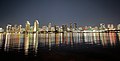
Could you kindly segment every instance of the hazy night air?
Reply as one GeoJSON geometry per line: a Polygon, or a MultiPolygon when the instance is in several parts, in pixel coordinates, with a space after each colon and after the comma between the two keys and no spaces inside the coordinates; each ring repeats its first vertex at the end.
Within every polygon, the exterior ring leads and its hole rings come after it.
{"type": "Polygon", "coordinates": [[[40,26],[45,25],[47,25],[50,21],[53,24],[59,25],[61,26],[63,24],[67,24],[67,25],[72,22],[75,23],[76,23],[80,26],[92,25],[90,26],[99,25],[101,23],[107,23],[105,24],[112,23],[116,25],[116,24],[120,23],[120,1],[118,0],[0,0],[0,27],[5,27],[8,23],[13,25],[15,24],[19,24],[24,25],[27,20],[28,20],[32,23],[37,19],[39,20],[40,24],[40,26]]]}
{"type": "Polygon", "coordinates": [[[120,8],[120,0],[0,0],[0,54],[1,60],[8,61],[60,61],[106,61],[113,60],[115,61],[120,60],[120,8]]]}

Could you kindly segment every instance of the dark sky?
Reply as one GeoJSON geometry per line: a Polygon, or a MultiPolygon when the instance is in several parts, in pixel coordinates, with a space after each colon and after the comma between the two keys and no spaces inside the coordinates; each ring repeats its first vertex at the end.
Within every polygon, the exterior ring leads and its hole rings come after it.
{"type": "Polygon", "coordinates": [[[120,0],[0,0],[0,27],[5,27],[8,23],[13,25],[14,24],[22,24],[24,26],[27,20],[29,20],[32,26],[35,19],[38,19],[40,23],[40,27],[42,25],[47,25],[50,21],[53,24],[61,25],[64,24],[69,24],[71,22],[76,22],[79,26],[92,25],[90,26],[98,25],[100,23],[111,23],[116,24],[120,23],[120,0]]]}

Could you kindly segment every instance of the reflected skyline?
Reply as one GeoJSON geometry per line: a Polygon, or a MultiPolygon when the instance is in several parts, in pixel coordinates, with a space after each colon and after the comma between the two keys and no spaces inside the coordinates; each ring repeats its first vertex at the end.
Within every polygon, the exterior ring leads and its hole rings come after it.
{"type": "Polygon", "coordinates": [[[33,55],[37,55],[37,51],[41,48],[47,48],[48,50],[52,50],[53,47],[59,48],[62,47],[71,47],[71,48],[75,46],[80,48],[87,45],[91,45],[87,47],[89,48],[97,46],[101,46],[101,48],[107,47],[110,46],[108,47],[113,47],[118,46],[116,45],[120,43],[119,41],[120,37],[118,36],[120,36],[120,32],[116,32],[112,31],[113,32],[94,32],[76,33],[78,32],[74,33],[73,32],[57,33],[37,33],[39,32],[35,33],[27,33],[23,34],[17,33],[8,33],[6,34],[0,33],[0,46],[1,50],[4,45],[4,51],[10,51],[14,50],[19,51],[22,49],[24,50],[25,55],[28,55],[30,51],[31,52],[36,53],[33,55]]]}

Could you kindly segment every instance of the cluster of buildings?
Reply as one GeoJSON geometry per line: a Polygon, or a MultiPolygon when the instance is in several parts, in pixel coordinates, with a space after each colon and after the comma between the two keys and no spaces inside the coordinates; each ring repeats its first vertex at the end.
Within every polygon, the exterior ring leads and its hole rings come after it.
{"type": "Polygon", "coordinates": [[[68,27],[68,25],[56,26],[58,25],[53,25],[50,23],[49,22],[48,26],[45,26],[39,27],[39,23],[38,20],[35,20],[34,24],[32,27],[29,21],[26,22],[25,27],[24,29],[22,26],[23,25],[11,25],[9,24],[7,25],[5,30],[2,28],[0,28],[0,32],[14,33],[29,32],[98,32],[112,30],[120,30],[120,25],[119,23],[116,27],[112,24],[107,24],[107,26],[103,23],[102,23],[98,26],[93,27],[91,26],[78,27],[77,24],[77,23],[72,24],[71,22],[68,27]]]}

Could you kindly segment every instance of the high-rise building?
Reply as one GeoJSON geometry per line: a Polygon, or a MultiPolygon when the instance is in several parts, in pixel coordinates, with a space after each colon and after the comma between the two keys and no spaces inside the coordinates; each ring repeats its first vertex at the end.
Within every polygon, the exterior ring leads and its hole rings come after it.
{"type": "Polygon", "coordinates": [[[58,32],[59,30],[59,26],[55,25],[54,24],[55,32],[58,32]]]}
{"type": "Polygon", "coordinates": [[[18,28],[18,32],[21,32],[22,30],[22,25],[19,25],[18,28]]]}
{"type": "Polygon", "coordinates": [[[26,26],[25,28],[26,32],[30,32],[30,25],[29,21],[27,21],[26,26]]]}
{"type": "Polygon", "coordinates": [[[113,24],[108,24],[108,30],[114,30],[115,29],[113,24]]]}
{"type": "Polygon", "coordinates": [[[66,26],[62,25],[62,30],[65,31],[65,27],[66,26]]]}
{"type": "Polygon", "coordinates": [[[51,31],[54,32],[55,30],[55,28],[53,27],[51,27],[51,31]]]}
{"type": "Polygon", "coordinates": [[[82,30],[84,29],[81,27],[79,27],[80,32],[82,30]]]}
{"type": "Polygon", "coordinates": [[[34,32],[39,31],[39,23],[37,19],[34,23],[34,29],[33,30],[34,32]]]}
{"type": "Polygon", "coordinates": [[[10,32],[12,27],[11,26],[13,25],[8,24],[6,27],[6,32],[10,32]]]}
{"type": "Polygon", "coordinates": [[[67,29],[67,25],[65,25],[65,31],[69,31],[67,29]]]}
{"type": "Polygon", "coordinates": [[[98,27],[96,26],[95,25],[94,30],[98,30],[98,27]]]}
{"type": "Polygon", "coordinates": [[[105,25],[106,24],[102,23],[100,25],[100,30],[105,30],[105,25]]]}
{"type": "Polygon", "coordinates": [[[120,24],[117,25],[117,30],[120,30],[120,24]]]}
{"type": "Polygon", "coordinates": [[[17,24],[15,24],[13,28],[14,28],[14,32],[17,32],[17,24]]]}
{"type": "Polygon", "coordinates": [[[62,25],[62,27],[63,31],[67,31],[67,25],[62,25]]]}
{"type": "Polygon", "coordinates": [[[51,23],[49,23],[48,26],[48,32],[51,32],[51,23]]]}
{"type": "Polygon", "coordinates": [[[16,32],[14,27],[11,27],[11,28],[10,32],[15,33],[16,32]]]}
{"type": "Polygon", "coordinates": [[[77,23],[74,23],[74,29],[77,30],[77,23]]]}
{"type": "Polygon", "coordinates": [[[72,23],[70,23],[70,31],[72,31],[72,23]]]}
{"type": "Polygon", "coordinates": [[[115,25],[111,24],[111,30],[114,30],[114,26],[115,25]]]}
{"type": "Polygon", "coordinates": [[[112,27],[110,26],[112,25],[108,24],[108,30],[112,27]]]}
{"type": "Polygon", "coordinates": [[[4,32],[4,29],[2,28],[0,28],[0,32],[4,32]]]}
{"type": "Polygon", "coordinates": [[[42,26],[42,31],[44,32],[48,31],[48,27],[46,26],[42,26]]]}

